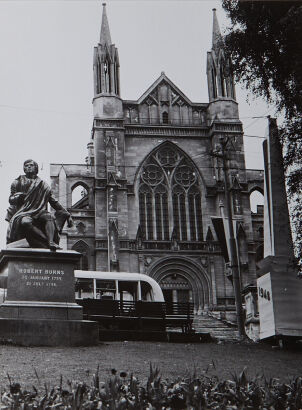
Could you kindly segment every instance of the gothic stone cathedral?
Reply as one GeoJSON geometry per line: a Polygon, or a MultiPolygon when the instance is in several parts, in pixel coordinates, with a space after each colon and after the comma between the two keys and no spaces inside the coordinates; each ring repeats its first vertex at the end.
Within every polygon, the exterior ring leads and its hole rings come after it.
{"type": "Polygon", "coordinates": [[[162,287],[166,300],[182,302],[187,301],[193,302],[196,314],[208,309],[226,311],[235,310],[232,282],[228,279],[228,248],[224,233],[224,187],[221,160],[211,154],[219,145],[219,137],[229,135],[232,144],[228,160],[234,221],[242,288],[256,281],[256,261],[261,258],[261,231],[262,213],[251,213],[249,198],[250,192],[255,189],[262,190],[263,176],[259,171],[246,170],[243,146],[243,128],[239,118],[231,67],[225,59],[222,47],[222,40],[215,11],[213,18],[213,41],[211,51],[207,53],[207,75],[209,103],[194,103],[163,73],[137,101],[123,100],[120,95],[120,67],[117,47],[112,43],[104,4],[100,40],[94,51],[94,93],[93,106],[94,116],[91,140],[88,144],[88,156],[84,165],[51,164],[52,191],[70,211],[75,222],[74,227],[66,229],[61,237],[64,248],[77,250],[83,254],[81,269],[88,270],[138,272],[147,274],[156,279],[162,287]],[[80,187],[82,194],[78,200],[72,201],[73,193],[80,187]]]}

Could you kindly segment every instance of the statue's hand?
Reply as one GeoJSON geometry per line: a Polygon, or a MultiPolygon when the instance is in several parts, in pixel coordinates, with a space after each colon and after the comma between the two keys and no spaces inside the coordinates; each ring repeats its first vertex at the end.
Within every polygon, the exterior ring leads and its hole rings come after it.
{"type": "Polygon", "coordinates": [[[14,195],[14,197],[18,198],[23,196],[23,198],[26,194],[23,192],[16,192],[14,195]]]}
{"type": "Polygon", "coordinates": [[[26,195],[26,193],[22,192],[18,192],[14,194],[13,197],[14,201],[17,201],[19,203],[23,203],[24,199],[26,195]]]}

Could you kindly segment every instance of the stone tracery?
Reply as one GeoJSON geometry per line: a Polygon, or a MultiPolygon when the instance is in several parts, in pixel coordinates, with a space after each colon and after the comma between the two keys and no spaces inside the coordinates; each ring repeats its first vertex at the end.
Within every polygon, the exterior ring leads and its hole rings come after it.
{"type": "Polygon", "coordinates": [[[201,197],[199,184],[196,170],[193,163],[187,159],[183,153],[177,147],[167,144],[161,147],[146,160],[142,167],[139,184],[140,223],[145,240],[170,240],[173,227],[176,231],[177,239],[184,241],[189,240],[202,241],[202,230],[201,197]]]}

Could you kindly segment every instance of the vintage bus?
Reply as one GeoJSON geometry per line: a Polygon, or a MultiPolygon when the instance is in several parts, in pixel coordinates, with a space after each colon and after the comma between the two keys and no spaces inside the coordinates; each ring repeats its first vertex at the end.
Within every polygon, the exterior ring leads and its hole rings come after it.
{"type": "Polygon", "coordinates": [[[83,307],[84,318],[98,321],[101,328],[128,329],[145,330],[143,329],[161,330],[165,330],[167,326],[174,326],[181,327],[184,332],[191,331],[193,316],[193,305],[189,303],[179,303],[165,302],[162,290],[157,282],[149,276],[137,273],[119,272],[103,272],[75,270],[75,292],[76,302],[83,307]]]}
{"type": "Polygon", "coordinates": [[[75,270],[75,285],[76,299],[78,300],[90,298],[91,299],[125,301],[143,301],[164,302],[164,299],[162,291],[158,283],[153,279],[146,275],[137,273],[119,272],[105,272],[87,271],[75,270]]]}

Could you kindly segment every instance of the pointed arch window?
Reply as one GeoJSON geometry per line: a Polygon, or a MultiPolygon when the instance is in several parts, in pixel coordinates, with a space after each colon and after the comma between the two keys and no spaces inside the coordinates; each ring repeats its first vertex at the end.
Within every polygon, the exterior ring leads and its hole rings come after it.
{"type": "Polygon", "coordinates": [[[172,201],[173,199],[173,217],[177,235],[177,239],[183,240],[187,240],[187,232],[186,209],[186,199],[185,190],[180,186],[178,185],[174,187],[173,192],[172,201]]]}
{"type": "Polygon", "coordinates": [[[141,226],[144,238],[153,239],[153,232],[152,209],[152,191],[148,185],[144,184],[140,187],[139,192],[139,208],[141,219],[141,226]]]}
{"type": "Polygon", "coordinates": [[[74,250],[80,253],[81,253],[81,258],[78,264],[77,269],[84,270],[88,270],[89,268],[89,247],[85,241],[80,240],[73,245],[72,250],[74,250]]]}
{"type": "Polygon", "coordinates": [[[111,79],[110,66],[110,62],[107,58],[104,63],[104,82],[105,92],[110,93],[111,91],[111,79]]]}
{"type": "MultiPolygon", "coordinates": [[[[221,92],[221,96],[224,97],[226,96],[226,84],[224,74],[223,68],[221,65],[220,70],[220,80],[221,92]]],[[[222,63],[223,65],[223,62],[222,63]]]]}
{"type": "Polygon", "coordinates": [[[202,223],[201,216],[199,219],[198,215],[201,215],[201,202],[200,193],[197,187],[196,186],[192,186],[188,192],[188,201],[190,222],[190,226],[191,240],[197,240],[202,237],[202,223]]]}
{"type": "Polygon", "coordinates": [[[216,75],[216,71],[214,67],[213,67],[211,71],[212,79],[212,86],[213,98],[217,98],[217,90],[216,75]]]}
{"type": "Polygon", "coordinates": [[[155,205],[156,227],[157,240],[169,240],[169,230],[168,207],[168,197],[167,188],[163,184],[159,184],[161,185],[157,186],[154,192],[155,200],[155,205]]]}
{"type": "Polygon", "coordinates": [[[98,94],[102,92],[101,87],[101,73],[102,75],[101,70],[101,65],[99,59],[96,66],[96,88],[97,94],[98,94]]]}
{"type": "Polygon", "coordinates": [[[83,184],[79,183],[77,183],[72,189],[71,198],[72,196],[72,203],[71,207],[75,209],[88,209],[89,207],[89,200],[88,187],[83,184]]]}
{"type": "Polygon", "coordinates": [[[147,159],[143,165],[141,170],[139,184],[139,202],[140,224],[143,234],[145,240],[170,240],[173,231],[179,241],[203,241],[202,228],[201,193],[198,175],[193,163],[176,147],[171,144],[166,144],[162,146],[147,159]]]}
{"type": "Polygon", "coordinates": [[[162,114],[162,123],[164,124],[168,124],[169,122],[169,117],[168,112],[164,111],[162,114]]]}

